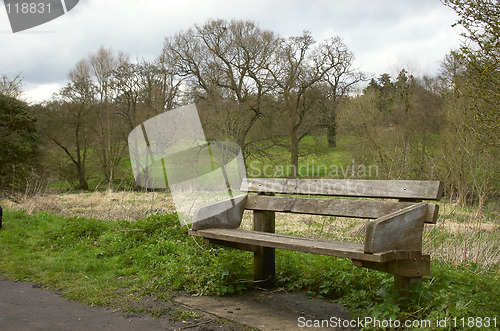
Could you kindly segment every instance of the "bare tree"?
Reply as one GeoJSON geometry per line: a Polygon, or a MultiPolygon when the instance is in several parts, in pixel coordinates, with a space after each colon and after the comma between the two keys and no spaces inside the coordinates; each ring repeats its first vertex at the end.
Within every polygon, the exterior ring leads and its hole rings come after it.
{"type": "Polygon", "coordinates": [[[280,110],[281,114],[281,125],[285,126],[290,140],[289,146],[290,154],[290,163],[293,177],[297,177],[299,150],[299,142],[316,126],[317,128],[317,123],[311,123],[311,108],[315,106],[315,97],[309,97],[313,88],[324,76],[324,70],[314,57],[310,56],[311,48],[314,43],[312,36],[308,33],[304,33],[302,36],[285,39],[281,39],[275,54],[274,61],[267,67],[277,87],[276,92],[282,105],[280,110]]]}
{"type": "Polygon", "coordinates": [[[38,112],[40,120],[40,125],[44,137],[61,149],[72,166],[69,168],[63,166],[57,169],[62,176],[76,189],[88,190],[89,186],[87,181],[88,177],[87,164],[90,149],[88,139],[89,133],[89,129],[86,116],[87,110],[84,104],[78,104],[61,100],[57,101],[53,100],[40,108],[43,109],[38,112]],[[60,125],[63,121],[66,125],[60,125]]]}
{"type": "Polygon", "coordinates": [[[124,61],[115,69],[113,74],[115,82],[114,83],[117,89],[117,94],[115,98],[115,102],[117,106],[119,114],[123,117],[128,126],[129,130],[131,130],[141,122],[138,115],[141,102],[142,92],[142,79],[140,65],[131,62],[127,60],[124,61]]]}
{"type": "Polygon", "coordinates": [[[166,58],[163,53],[152,63],[144,66],[143,76],[147,77],[148,87],[150,92],[147,94],[151,103],[155,103],[159,106],[156,106],[158,110],[164,111],[172,109],[180,105],[180,100],[182,95],[181,91],[181,87],[186,77],[181,77],[175,68],[176,64],[175,59],[167,57],[166,58]]]}
{"type": "Polygon", "coordinates": [[[157,60],[150,62],[145,61],[138,63],[134,63],[127,59],[120,61],[120,65],[113,71],[115,93],[114,102],[118,108],[119,114],[124,117],[130,130],[145,120],[169,109],[175,108],[179,103],[180,94],[180,89],[183,79],[174,74],[170,69],[169,64],[165,62],[164,57],[160,56],[157,60]]]}
{"type": "MultiPolygon", "coordinates": [[[[70,171],[69,176],[74,176],[76,181],[74,188],[88,190],[89,188],[88,183],[87,160],[90,150],[90,143],[92,120],[90,114],[90,108],[93,104],[94,89],[90,81],[90,67],[88,63],[82,60],[76,64],[75,68],[69,74],[70,82],[66,87],[62,89],[58,95],[54,96],[52,101],[40,107],[38,114],[40,128],[43,136],[63,151],[69,161],[73,166],[74,171],[70,171]]],[[[74,178],[65,178],[71,182],[74,178]]]]}
{"type": "MultiPolygon", "coordinates": [[[[70,83],[61,91],[62,105],[61,109],[65,109],[76,116],[77,120],[71,123],[70,127],[80,131],[84,122],[86,130],[92,131],[91,148],[95,157],[99,160],[101,170],[107,182],[111,185],[119,163],[126,154],[126,138],[129,131],[126,120],[120,114],[115,100],[118,94],[116,86],[115,70],[127,60],[124,54],[114,55],[112,51],[102,47],[96,52],[78,62],[73,70],[69,73],[70,83]]],[[[65,142],[59,142],[59,147],[63,148],[65,142]]],[[[82,141],[76,137],[77,142],[82,141]]],[[[78,164],[80,162],[75,158],[78,164]]]]}
{"type": "Polygon", "coordinates": [[[237,21],[211,20],[202,26],[198,26],[166,39],[164,46],[164,58],[171,63],[176,63],[176,73],[185,76],[191,89],[192,98],[205,106],[213,119],[210,124],[215,126],[214,131],[224,138],[236,141],[245,152],[249,132],[256,122],[263,114],[265,110],[264,104],[265,96],[271,89],[268,73],[265,69],[268,65],[276,46],[276,39],[272,32],[260,29],[256,24],[248,21],[237,21]]]}
{"type": "Polygon", "coordinates": [[[91,108],[92,115],[95,119],[93,127],[92,127],[98,142],[94,146],[97,155],[100,161],[102,170],[109,186],[113,183],[114,176],[120,162],[126,153],[126,138],[129,131],[122,116],[120,116],[114,101],[117,95],[117,91],[114,76],[115,70],[127,60],[124,54],[120,54],[116,58],[111,50],[101,47],[96,53],[90,54],[87,60],[88,64],[91,68],[88,80],[91,84],[94,91],[94,102],[91,108]]]}
{"type": "Polygon", "coordinates": [[[18,98],[22,93],[22,78],[21,73],[18,73],[17,75],[12,78],[10,78],[6,75],[2,75],[0,81],[0,94],[1,94],[15,98],[18,98]]]}
{"type": "Polygon", "coordinates": [[[358,83],[366,79],[366,75],[353,67],[354,55],[344,43],[340,37],[334,37],[327,40],[319,46],[318,52],[323,61],[330,70],[327,70],[323,79],[329,87],[327,91],[326,100],[328,100],[322,110],[325,126],[327,130],[327,138],[329,147],[336,147],[337,125],[337,120],[336,118],[339,105],[349,94],[358,83]]]}
{"type": "Polygon", "coordinates": [[[290,160],[293,177],[297,176],[299,152],[299,143],[304,137],[321,128],[327,128],[329,142],[334,145],[336,133],[336,123],[335,112],[341,98],[345,97],[350,87],[361,80],[363,76],[350,69],[352,64],[353,56],[339,38],[332,38],[314,47],[315,42],[310,33],[304,32],[303,36],[281,39],[275,52],[274,61],[267,67],[277,88],[276,93],[282,102],[282,123],[286,125],[290,141],[289,147],[291,155],[290,160]]]}

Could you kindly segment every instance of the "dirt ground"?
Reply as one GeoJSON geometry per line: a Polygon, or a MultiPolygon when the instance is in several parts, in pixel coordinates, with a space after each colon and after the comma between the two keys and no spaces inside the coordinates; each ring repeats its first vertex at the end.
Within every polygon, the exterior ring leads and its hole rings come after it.
{"type": "MultiPolygon", "coordinates": [[[[33,283],[0,279],[0,331],[62,330],[75,331],[83,330],[110,330],[115,331],[154,330],[232,331],[271,330],[275,331],[301,330],[298,324],[299,318],[306,320],[329,319],[333,317],[341,319],[348,319],[347,310],[340,305],[333,304],[325,300],[311,299],[306,293],[298,292],[294,293],[254,291],[243,295],[223,297],[197,297],[178,295],[173,302],[163,302],[145,299],[139,304],[150,310],[165,311],[156,318],[147,313],[125,313],[102,307],[92,307],[64,299],[53,292],[33,283]],[[172,318],[179,315],[186,318],[172,318]]],[[[306,328],[311,331],[316,328],[306,328]]]]}
{"type": "Polygon", "coordinates": [[[291,331],[300,330],[314,330],[323,329],[311,327],[317,321],[326,325],[324,329],[335,330],[349,330],[342,328],[335,328],[333,323],[341,325],[342,321],[349,320],[348,310],[340,304],[334,304],[325,300],[311,298],[304,292],[287,293],[282,291],[274,292],[256,290],[239,295],[219,297],[215,296],[193,297],[178,297],[175,301],[197,308],[220,317],[239,322],[245,325],[253,327],[259,330],[291,331]]]}

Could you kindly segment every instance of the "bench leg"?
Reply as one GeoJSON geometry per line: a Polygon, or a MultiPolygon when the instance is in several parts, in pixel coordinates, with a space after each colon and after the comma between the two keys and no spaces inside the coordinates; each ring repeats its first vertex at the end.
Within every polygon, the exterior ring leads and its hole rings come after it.
{"type": "Polygon", "coordinates": [[[275,286],[275,248],[259,247],[255,253],[254,251],[254,280],[259,282],[257,286],[266,288],[270,288],[275,286]]]}
{"type": "MultiPolygon", "coordinates": [[[[254,280],[259,282],[258,286],[269,288],[275,286],[275,249],[266,247],[258,247],[254,254],[254,280]]],[[[259,231],[273,233],[275,232],[275,213],[267,211],[254,211],[254,231],[259,231]]]]}
{"type": "Polygon", "coordinates": [[[421,253],[415,253],[412,259],[402,259],[385,262],[384,263],[356,260],[352,260],[354,265],[384,272],[394,275],[394,288],[398,294],[398,303],[404,306],[409,302],[410,294],[409,289],[416,284],[422,281],[422,276],[426,276],[430,275],[430,255],[421,255],[421,253]]]}
{"type": "Polygon", "coordinates": [[[398,300],[400,304],[404,305],[409,303],[410,293],[410,288],[415,285],[422,282],[422,277],[407,277],[398,275],[394,275],[394,288],[398,294],[398,300]]]}

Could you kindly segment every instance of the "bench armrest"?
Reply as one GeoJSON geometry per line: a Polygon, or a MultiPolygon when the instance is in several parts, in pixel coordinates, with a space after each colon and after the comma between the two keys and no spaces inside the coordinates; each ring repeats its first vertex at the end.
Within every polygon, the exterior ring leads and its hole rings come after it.
{"type": "Polygon", "coordinates": [[[364,246],[364,253],[379,253],[393,250],[416,251],[422,251],[422,235],[424,222],[428,222],[433,219],[436,213],[437,205],[424,203],[418,203],[374,220],[368,223],[364,246]]]}

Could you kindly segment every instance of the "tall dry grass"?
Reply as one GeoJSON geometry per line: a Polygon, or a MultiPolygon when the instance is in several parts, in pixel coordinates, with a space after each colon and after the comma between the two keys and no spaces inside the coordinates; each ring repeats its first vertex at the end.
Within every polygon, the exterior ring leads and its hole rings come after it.
{"type": "Polygon", "coordinates": [[[494,212],[487,216],[483,213],[479,213],[473,208],[462,207],[457,204],[451,203],[441,203],[439,217],[436,225],[426,225],[424,233],[424,250],[431,254],[435,258],[463,265],[469,265],[474,264],[485,267],[498,266],[500,262],[500,221],[498,212],[494,212]]]}
{"type": "Polygon", "coordinates": [[[156,213],[173,213],[175,209],[170,195],[165,193],[157,192],[144,192],[122,191],[116,192],[108,190],[103,192],[96,191],[92,192],[78,193],[51,194],[47,193],[43,194],[17,196],[12,198],[4,198],[0,203],[8,208],[16,210],[23,210],[29,214],[44,211],[51,213],[70,217],[75,216],[108,220],[127,220],[132,221],[156,213]]]}
{"type": "MultiPolygon", "coordinates": [[[[454,203],[441,202],[439,216],[436,224],[425,224],[423,239],[423,250],[425,254],[430,254],[431,258],[463,265],[475,264],[486,268],[500,265],[500,221],[498,213],[491,213],[490,217],[483,214],[479,215],[474,208],[464,208],[454,203]]],[[[315,216],[284,213],[276,213],[276,232],[316,238],[360,243],[364,242],[365,232],[368,221],[364,220],[340,217],[315,216]]],[[[252,221],[251,212],[246,211],[241,226],[246,229],[252,229],[252,221]]]]}

